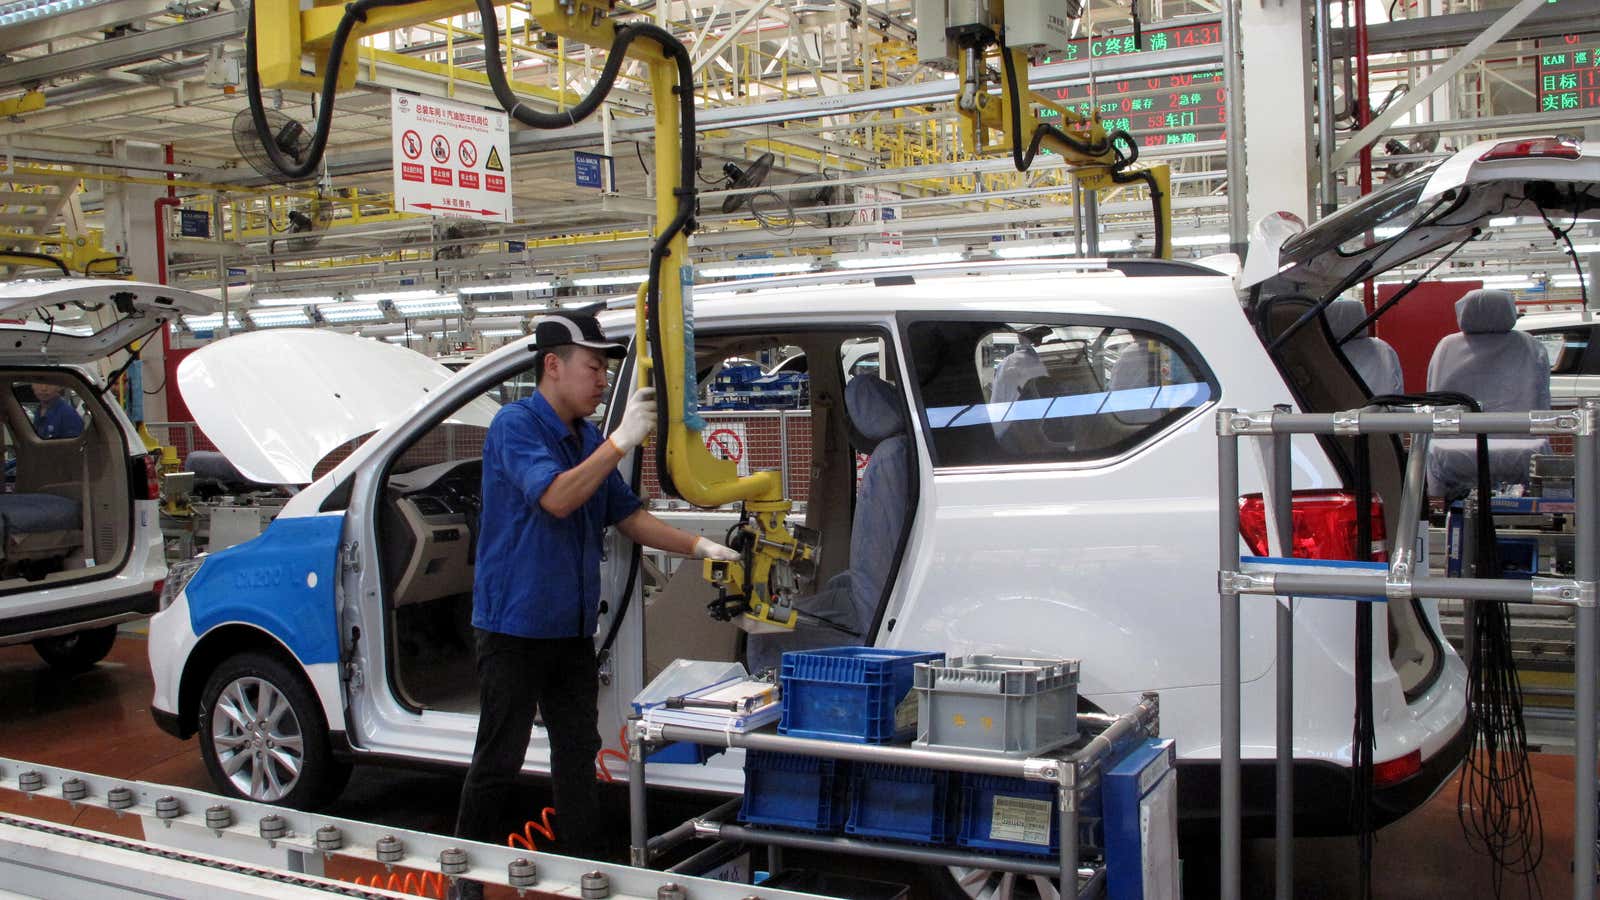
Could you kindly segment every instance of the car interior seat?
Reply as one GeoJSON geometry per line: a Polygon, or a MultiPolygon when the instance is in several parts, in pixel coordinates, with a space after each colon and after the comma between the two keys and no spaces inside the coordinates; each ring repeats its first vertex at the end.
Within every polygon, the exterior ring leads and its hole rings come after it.
{"type": "Polygon", "coordinates": [[[782,651],[867,643],[881,595],[895,566],[902,535],[914,502],[913,460],[905,412],[898,390],[875,374],[863,373],[851,379],[845,389],[845,403],[855,449],[870,455],[861,477],[852,523],[848,568],[828,581],[818,593],[797,599],[797,608],[843,627],[854,634],[820,625],[799,625],[792,634],[750,635],[747,646],[748,667],[752,673],[779,665],[782,651]]]}
{"type": "MultiPolygon", "coordinates": [[[[1371,336],[1368,328],[1362,327],[1357,335],[1340,345],[1343,352],[1373,396],[1405,393],[1404,380],[1399,355],[1391,345],[1381,339],[1371,336]]],[[[1344,338],[1357,328],[1367,315],[1365,306],[1356,299],[1340,298],[1329,304],[1324,313],[1329,330],[1336,342],[1344,338]]]]}
{"type": "MultiPolygon", "coordinates": [[[[1505,291],[1479,289],[1469,292],[1455,304],[1460,333],[1447,336],[1436,347],[1428,368],[1427,390],[1457,392],[1473,397],[1485,412],[1545,410],[1550,408],[1549,364],[1545,352],[1532,335],[1513,330],[1517,315],[1514,299],[1505,291]]],[[[1453,499],[1467,495],[1476,484],[1476,455],[1474,438],[1435,438],[1429,448],[1428,473],[1431,493],[1453,499]]],[[[1496,485],[1526,483],[1532,455],[1550,452],[1548,441],[1540,437],[1492,437],[1489,442],[1491,478],[1496,485]]]]}

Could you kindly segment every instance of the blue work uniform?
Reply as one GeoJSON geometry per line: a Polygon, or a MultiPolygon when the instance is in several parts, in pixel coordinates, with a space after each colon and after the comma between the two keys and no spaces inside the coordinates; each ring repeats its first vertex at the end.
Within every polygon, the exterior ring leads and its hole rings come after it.
{"type": "Polygon", "coordinates": [[[597,627],[603,530],[631,516],[642,504],[618,472],[612,471],[586,503],[562,519],[542,509],[539,499],[557,476],[579,464],[599,447],[603,439],[598,429],[588,421],[579,421],[576,431],[560,418],[541,393],[503,407],[493,419],[483,448],[482,505],[474,583],[473,627],[486,631],[526,638],[592,637],[597,627]]]}
{"type": "Polygon", "coordinates": [[[76,437],[83,432],[83,422],[81,416],[64,397],[58,396],[47,404],[42,405],[33,424],[36,434],[42,439],[56,439],[76,437]]]}

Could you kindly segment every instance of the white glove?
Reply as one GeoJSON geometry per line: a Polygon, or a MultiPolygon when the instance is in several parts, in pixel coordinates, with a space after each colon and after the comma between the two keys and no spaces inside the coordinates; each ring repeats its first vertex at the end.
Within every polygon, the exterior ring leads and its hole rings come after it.
{"type": "Polygon", "coordinates": [[[692,554],[694,558],[719,560],[724,561],[738,561],[742,558],[739,553],[728,547],[710,540],[704,537],[698,537],[693,547],[692,554]]]}
{"type": "Polygon", "coordinates": [[[621,421],[609,436],[609,440],[624,454],[639,446],[656,429],[657,407],[654,388],[638,388],[630,397],[621,421]]]}

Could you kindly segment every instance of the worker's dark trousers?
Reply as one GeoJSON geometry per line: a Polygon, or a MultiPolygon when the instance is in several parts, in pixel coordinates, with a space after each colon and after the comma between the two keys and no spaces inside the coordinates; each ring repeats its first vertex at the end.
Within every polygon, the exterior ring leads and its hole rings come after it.
{"type": "Polygon", "coordinates": [[[503,846],[510,831],[522,832],[524,821],[540,819],[539,810],[515,808],[514,784],[529,745],[537,707],[541,711],[551,745],[556,834],[561,852],[572,855],[595,854],[595,826],[600,813],[594,766],[601,743],[597,729],[597,662],[591,638],[529,639],[480,630],[476,631],[481,708],[474,755],[462,792],[455,833],[459,837],[503,846]]]}

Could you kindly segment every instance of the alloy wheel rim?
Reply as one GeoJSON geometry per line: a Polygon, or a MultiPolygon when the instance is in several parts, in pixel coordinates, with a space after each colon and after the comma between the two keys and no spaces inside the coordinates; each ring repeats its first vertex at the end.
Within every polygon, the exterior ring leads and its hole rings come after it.
{"type": "Polygon", "coordinates": [[[271,683],[255,676],[245,676],[230,682],[219,695],[212,710],[211,740],[223,773],[242,795],[260,802],[278,802],[294,789],[304,769],[304,739],[300,725],[287,698],[271,683]]]}

